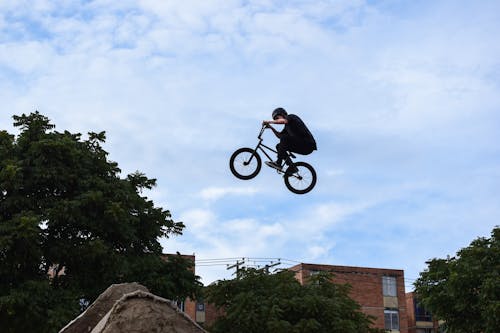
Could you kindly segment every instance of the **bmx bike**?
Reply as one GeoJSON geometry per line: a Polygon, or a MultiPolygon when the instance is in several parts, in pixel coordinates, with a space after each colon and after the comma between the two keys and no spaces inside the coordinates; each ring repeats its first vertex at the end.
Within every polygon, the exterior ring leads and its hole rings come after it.
{"type": "MultiPolygon", "coordinates": [[[[277,154],[276,150],[264,144],[262,136],[267,126],[263,125],[258,136],[258,143],[255,149],[245,147],[237,150],[232,154],[229,164],[231,172],[238,178],[244,180],[248,180],[254,178],[260,172],[262,165],[262,160],[258,152],[259,150],[266,156],[268,160],[272,162],[273,160],[269,154],[270,152],[277,154]]],[[[296,194],[303,194],[307,193],[313,189],[316,183],[317,177],[314,168],[309,164],[305,162],[293,162],[284,170],[275,169],[278,173],[283,175],[285,186],[292,192],[296,194]]],[[[288,152],[290,160],[297,157],[291,152],[288,152]]]]}

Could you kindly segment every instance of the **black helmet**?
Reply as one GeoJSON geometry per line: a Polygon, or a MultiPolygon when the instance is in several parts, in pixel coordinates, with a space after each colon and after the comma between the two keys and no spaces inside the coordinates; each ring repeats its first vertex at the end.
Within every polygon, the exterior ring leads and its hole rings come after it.
{"type": "Polygon", "coordinates": [[[284,109],[280,107],[278,108],[276,108],[272,113],[272,119],[275,120],[277,116],[281,116],[286,117],[288,115],[285,109],[284,109]]]}

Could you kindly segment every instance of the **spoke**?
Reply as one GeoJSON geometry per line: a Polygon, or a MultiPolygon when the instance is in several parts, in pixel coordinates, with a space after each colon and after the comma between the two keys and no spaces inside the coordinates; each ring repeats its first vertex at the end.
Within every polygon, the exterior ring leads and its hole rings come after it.
{"type": "Polygon", "coordinates": [[[312,176],[309,170],[300,168],[298,173],[296,173],[291,176],[290,176],[289,180],[293,187],[299,190],[302,190],[306,188],[311,184],[312,180],[312,176]]]}
{"type": "Polygon", "coordinates": [[[249,160],[252,158],[252,154],[248,154],[244,155],[242,153],[242,156],[238,156],[237,160],[235,162],[236,165],[239,173],[246,175],[251,174],[256,168],[256,163],[257,163],[255,159],[249,160]]]}

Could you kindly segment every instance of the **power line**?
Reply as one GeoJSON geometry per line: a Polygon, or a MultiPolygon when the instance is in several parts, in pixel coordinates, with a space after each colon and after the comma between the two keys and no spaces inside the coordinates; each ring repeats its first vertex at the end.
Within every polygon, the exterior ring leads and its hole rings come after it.
{"type": "MultiPolygon", "coordinates": [[[[236,260],[242,260],[258,262],[273,261],[280,261],[285,264],[292,264],[290,263],[299,264],[308,264],[301,261],[296,260],[283,258],[273,257],[234,257],[232,258],[222,258],[200,259],[196,259],[196,263],[201,265],[206,264],[215,264],[228,261],[233,262],[236,260]]],[[[418,278],[409,277],[405,276],[405,280],[416,281],[418,278]]],[[[339,266],[337,265],[323,265],[326,266],[339,266]]],[[[314,265],[316,264],[311,264],[314,265]]],[[[352,266],[347,266],[350,267],[352,266]]]]}
{"type": "MultiPolygon", "coordinates": [[[[270,268],[282,265],[289,265],[294,266],[297,264],[304,264],[301,262],[296,260],[272,257],[229,257],[225,258],[218,258],[196,259],[196,267],[207,267],[226,266],[227,271],[228,270],[236,268],[236,272],[232,274],[239,275],[242,268],[249,268],[262,269],[267,271],[268,273],[270,268]],[[258,265],[262,263],[267,263],[264,265],[258,265]]],[[[332,267],[329,271],[335,275],[341,274],[344,275],[350,274],[346,282],[351,281],[355,281],[367,285],[378,286],[382,285],[378,282],[370,281],[365,277],[370,276],[381,277],[387,275],[382,272],[361,272],[353,270],[339,270],[332,267]]],[[[404,276],[404,269],[403,272],[403,281],[405,290],[410,290],[414,289],[413,284],[417,279],[404,276]]],[[[337,278],[342,281],[342,276],[337,278]]],[[[322,265],[325,266],[336,266],[334,265],[322,265]]],[[[288,267],[283,269],[289,269],[290,267],[288,267]]]]}

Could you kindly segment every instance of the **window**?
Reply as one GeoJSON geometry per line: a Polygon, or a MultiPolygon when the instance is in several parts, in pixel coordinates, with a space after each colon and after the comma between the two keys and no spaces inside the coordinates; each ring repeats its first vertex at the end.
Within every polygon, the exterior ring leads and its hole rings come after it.
{"type": "Polygon", "coordinates": [[[432,317],[431,313],[426,310],[422,305],[415,300],[414,301],[415,309],[415,313],[416,321],[423,321],[432,322],[432,317]]]}
{"type": "Polygon", "coordinates": [[[385,328],[387,330],[399,330],[399,314],[397,310],[384,310],[384,314],[385,328]]]}
{"type": "Polygon", "coordinates": [[[314,276],[319,274],[321,272],[318,270],[311,270],[309,273],[310,276],[314,276]]]}
{"type": "Polygon", "coordinates": [[[185,305],[184,301],[179,301],[175,302],[177,303],[177,308],[182,312],[186,311],[185,310],[185,305]]]}
{"type": "Polygon", "coordinates": [[[384,276],[382,277],[383,289],[383,295],[386,296],[397,296],[396,279],[396,277],[388,276],[384,276]]]}
{"type": "Polygon", "coordinates": [[[205,305],[203,301],[198,301],[196,304],[196,311],[204,312],[205,310],[205,305]]]}

